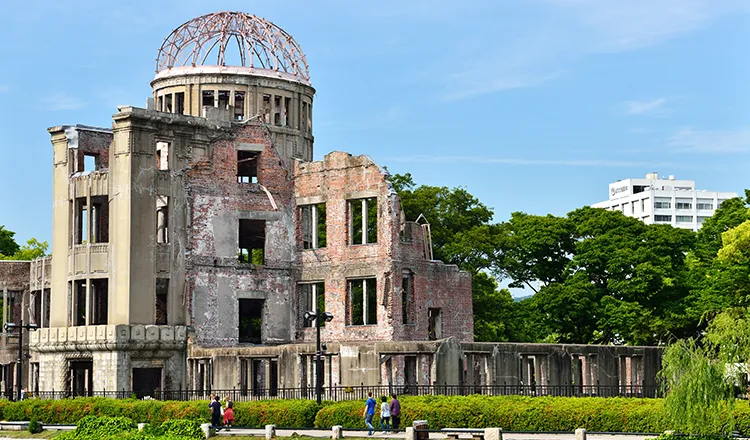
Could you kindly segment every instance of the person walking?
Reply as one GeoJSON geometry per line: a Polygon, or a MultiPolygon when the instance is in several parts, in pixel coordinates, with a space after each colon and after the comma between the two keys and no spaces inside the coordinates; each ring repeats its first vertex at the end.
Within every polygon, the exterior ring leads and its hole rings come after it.
{"type": "Polygon", "coordinates": [[[210,403],[211,413],[211,423],[214,428],[220,429],[222,425],[222,420],[221,416],[222,406],[219,400],[219,396],[214,396],[214,400],[210,403]]]}
{"type": "Polygon", "coordinates": [[[225,399],[226,403],[223,415],[224,420],[224,424],[226,427],[227,431],[229,431],[235,421],[235,417],[233,409],[233,403],[230,397],[228,395],[225,399]]]}
{"type": "Polygon", "coordinates": [[[372,424],[373,417],[375,412],[375,408],[377,403],[375,399],[372,396],[372,392],[368,392],[368,399],[367,399],[363,415],[365,419],[365,423],[368,429],[368,436],[373,435],[375,427],[372,424]]]}
{"type": "Polygon", "coordinates": [[[397,432],[400,426],[401,406],[396,394],[392,393],[391,395],[392,399],[390,403],[390,413],[392,424],[392,429],[397,432]]]}
{"type": "Polygon", "coordinates": [[[387,400],[387,396],[381,396],[381,407],[380,428],[383,434],[387,434],[390,430],[390,418],[391,420],[390,406],[387,400]]]}

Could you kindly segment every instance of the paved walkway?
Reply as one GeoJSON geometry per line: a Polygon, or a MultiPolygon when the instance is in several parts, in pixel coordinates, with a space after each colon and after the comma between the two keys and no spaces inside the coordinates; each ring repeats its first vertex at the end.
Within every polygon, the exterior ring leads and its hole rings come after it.
{"type": "MultiPolygon", "coordinates": [[[[502,432],[503,439],[514,440],[575,440],[575,435],[572,433],[558,434],[536,433],[512,433],[502,432]]],[[[603,434],[587,433],[587,439],[596,440],[640,440],[653,439],[657,435],[621,434],[603,434]]],[[[282,437],[289,437],[295,433],[302,436],[325,438],[331,438],[331,430],[327,429],[316,430],[296,429],[298,430],[282,429],[276,429],[276,435],[282,437]]],[[[221,437],[242,436],[256,436],[265,437],[265,429],[248,429],[234,428],[229,431],[222,429],[216,434],[221,437]]],[[[372,437],[382,439],[404,439],[406,434],[402,431],[397,433],[382,434],[381,431],[376,431],[372,437]]],[[[360,437],[359,438],[367,437],[367,430],[348,430],[344,429],[343,434],[344,438],[360,437]]],[[[446,435],[441,433],[431,432],[430,439],[447,439],[446,435]]],[[[460,437],[470,439],[470,435],[460,437]]]]}

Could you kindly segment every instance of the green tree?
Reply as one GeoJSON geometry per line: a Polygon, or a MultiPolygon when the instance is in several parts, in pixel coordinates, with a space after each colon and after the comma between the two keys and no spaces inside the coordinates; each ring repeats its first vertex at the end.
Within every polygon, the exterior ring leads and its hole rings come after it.
{"type": "Polygon", "coordinates": [[[688,338],[679,340],[667,347],[663,356],[661,376],[664,381],[667,392],[664,405],[666,415],[675,429],[685,433],[714,435],[719,434],[727,435],[733,430],[736,422],[731,414],[740,385],[748,372],[748,362],[750,358],[750,311],[746,308],[725,309],[711,320],[702,338],[688,338]]]}
{"type": "Polygon", "coordinates": [[[12,255],[16,253],[20,248],[14,239],[15,232],[8,230],[2,225],[0,225],[0,257],[12,255]]]}
{"type": "Polygon", "coordinates": [[[47,242],[39,242],[36,238],[31,238],[13,254],[8,256],[0,255],[0,260],[15,260],[19,261],[26,260],[32,260],[39,257],[45,256],[49,245],[47,242]]]}

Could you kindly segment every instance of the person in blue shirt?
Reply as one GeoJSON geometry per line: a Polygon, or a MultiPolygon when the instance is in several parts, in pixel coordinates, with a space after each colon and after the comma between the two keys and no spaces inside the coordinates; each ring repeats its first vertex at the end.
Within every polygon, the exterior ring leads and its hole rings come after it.
{"type": "Polygon", "coordinates": [[[368,429],[368,435],[373,435],[374,429],[375,429],[372,423],[373,417],[375,412],[375,408],[377,403],[375,399],[372,396],[372,392],[368,392],[368,399],[365,406],[364,413],[365,423],[368,429]]]}

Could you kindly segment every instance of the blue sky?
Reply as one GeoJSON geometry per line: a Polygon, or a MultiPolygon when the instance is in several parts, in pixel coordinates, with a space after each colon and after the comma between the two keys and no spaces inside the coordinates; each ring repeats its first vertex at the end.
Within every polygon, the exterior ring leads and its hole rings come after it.
{"type": "Polygon", "coordinates": [[[463,186],[492,208],[499,222],[515,211],[559,215],[606,198],[608,182],[652,172],[696,180],[699,189],[741,192],[746,187],[750,154],[750,2],[743,0],[490,0],[332,1],[178,1],[78,2],[25,0],[4,5],[4,23],[0,30],[3,58],[0,64],[0,196],[0,223],[16,232],[20,243],[31,237],[51,240],[52,151],[46,127],[76,123],[108,127],[118,104],[145,105],[160,43],[176,26],[198,15],[221,10],[239,10],[265,17],[291,33],[305,51],[316,93],[314,111],[315,159],[334,149],[369,155],[392,172],[411,172],[418,184],[463,186]]]}

